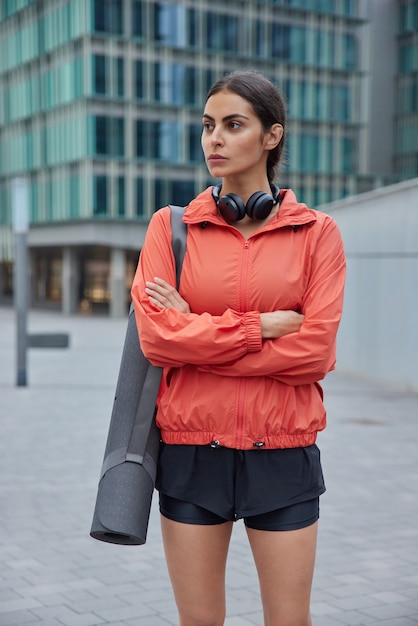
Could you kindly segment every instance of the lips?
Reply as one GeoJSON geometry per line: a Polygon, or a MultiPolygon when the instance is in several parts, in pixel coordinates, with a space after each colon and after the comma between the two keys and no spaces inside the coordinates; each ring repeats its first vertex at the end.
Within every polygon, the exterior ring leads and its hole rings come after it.
{"type": "Polygon", "coordinates": [[[220,155],[216,154],[210,154],[207,160],[211,162],[221,162],[226,160],[226,158],[220,155]]]}

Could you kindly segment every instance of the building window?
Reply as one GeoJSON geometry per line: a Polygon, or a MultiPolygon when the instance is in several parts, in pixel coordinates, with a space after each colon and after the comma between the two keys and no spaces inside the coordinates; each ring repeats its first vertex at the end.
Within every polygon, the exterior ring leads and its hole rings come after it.
{"type": "Polygon", "coordinates": [[[111,57],[103,55],[93,55],[92,59],[93,61],[93,92],[96,94],[119,98],[124,96],[124,59],[121,57],[111,57]]]}
{"type": "Polygon", "coordinates": [[[151,128],[152,129],[150,135],[151,143],[150,148],[151,152],[150,157],[156,159],[171,162],[178,162],[180,159],[181,147],[180,126],[178,123],[167,120],[165,121],[150,122],[151,128]]]}
{"type": "Polygon", "coordinates": [[[189,148],[188,153],[189,160],[194,163],[204,163],[203,152],[201,146],[201,139],[202,129],[201,125],[194,124],[189,126],[189,140],[188,144],[189,148]]]}
{"type": "Polygon", "coordinates": [[[133,0],[132,5],[132,21],[131,25],[132,29],[132,35],[135,37],[143,37],[145,32],[144,7],[143,0],[133,0]]]}
{"type": "Polygon", "coordinates": [[[197,69],[180,63],[165,63],[155,63],[153,67],[154,83],[154,99],[159,102],[178,105],[187,104],[197,104],[200,100],[198,92],[198,78],[197,69]]]}
{"type": "Polygon", "coordinates": [[[147,142],[146,138],[147,128],[148,122],[141,120],[137,120],[135,124],[136,148],[135,153],[137,158],[147,157],[147,142]]]}
{"type": "Polygon", "coordinates": [[[135,204],[136,210],[135,212],[137,217],[145,217],[146,213],[144,205],[144,182],[142,178],[137,178],[135,181],[135,204]]]}
{"type": "Polygon", "coordinates": [[[200,100],[198,92],[198,73],[197,68],[191,67],[186,67],[185,70],[183,90],[184,98],[183,102],[186,104],[194,105],[198,104],[200,100]]]}
{"type": "Polygon", "coordinates": [[[94,30],[97,32],[102,32],[116,34],[123,34],[123,0],[94,0],[94,30]]]}
{"type": "Polygon", "coordinates": [[[103,55],[93,55],[94,65],[94,94],[100,94],[104,95],[107,93],[106,76],[106,57],[103,55]]]}
{"type": "Polygon", "coordinates": [[[355,142],[353,138],[349,137],[344,137],[341,142],[342,160],[342,165],[341,169],[342,173],[349,174],[355,174],[354,162],[355,164],[355,142]]]}
{"type": "Polygon", "coordinates": [[[273,58],[282,60],[283,61],[290,61],[290,27],[287,25],[281,24],[272,24],[271,41],[272,51],[271,49],[271,54],[273,58]]]}
{"type": "Polygon", "coordinates": [[[261,20],[256,20],[254,25],[255,31],[255,55],[260,58],[264,58],[268,55],[267,45],[268,39],[266,34],[266,30],[267,26],[266,22],[261,20]]]}
{"type": "Polygon", "coordinates": [[[95,175],[93,179],[94,187],[93,194],[94,192],[93,205],[93,215],[107,215],[108,208],[107,201],[108,196],[107,191],[107,177],[103,175],[95,175]]]}
{"type": "Polygon", "coordinates": [[[180,46],[186,46],[186,8],[182,6],[166,2],[156,3],[154,7],[154,36],[155,40],[165,45],[180,46]]]}
{"type": "Polygon", "coordinates": [[[124,156],[124,118],[109,117],[101,116],[95,116],[95,154],[106,156],[124,156]]]}
{"type": "Polygon", "coordinates": [[[187,22],[187,44],[192,47],[199,47],[199,14],[197,10],[191,8],[187,10],[186,16],[187,22]]]}
{"type": "Polygon", "coordinates": [[[229,15],[211,12],[206,13],[206,45],[209,50],[223,51],[238,52],[239,42],[239,21],[237,17],[229,15]]]}
{"type": "Polygon", "coordinates": [[[169,195],[170,197],[169,202],[176,205],[185,206],[192,200],[195,195],[195,186],[193,181],[177,180],[179,181],[170,181],[169,190],[169,195]]]}
{"type": "Polygon", "coordinates": [[[98,155],[108,155],[109,153],[108,143],[107,124],[107,118],[104,116],[95,116],[95,153],[98,155]]]}
{"type": "Polygon", "coordinates": [[[124,96],[124,59],[121,57],[117,57],[115,60],[115,67],[116,81],[115,79],[116,87],[116,94],[119,98],[124,96]]]}
{"type": "Polygon", "coordinates": [[[342,122],[346,122],[350,120],[350,93],[348,85],[336,85],[332,87],[332,92],[333,96],[332,101],[332,119],[338,121],[342,122]]]}
{"type": "Polygon", "coordinates": [[[155,211],[162,207],[166,205],[170,202],[172,202],[172,200],[168,198],[167,187],[167,181],[165,178],[161,179],[156,178],[154,182],[154,189],[155,207],[155,211]]]}
{"type": "Polygon", "coordinates": [[[137,59],[134,63],[134,94],[135,98],[141,100],[144,96],[144,62],[137,59]]]}
{"type": "Polygon", "coordinates": [[[119,176],[117,179],[117,212],[118,216],[124,216],[126,211],[125,210],[125,205],[126,201],[125,196],[125,177],[119,176]]]}

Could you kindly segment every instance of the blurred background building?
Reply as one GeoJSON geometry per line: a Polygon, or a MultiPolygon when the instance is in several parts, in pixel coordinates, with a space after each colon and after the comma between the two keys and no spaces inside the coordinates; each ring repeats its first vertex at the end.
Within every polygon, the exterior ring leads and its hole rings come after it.
{"type": "Polygon", "coordinates": [[[278,183],[294,188],[300,199],[315,207],[418,175],[418,0],[236,0],[180,0],[172,3],[149,0],[3,0],[0,4],[0,302],[11,302],[13,289],[12,178],[25,175],[29,182],[31,304],[61,308],[64,312],[101,311],[116,316],[126,314],[130,286],[150,214],[167,203],[185,204],[198,192],[215,181],[208,176],[200,148],[201,114],[206,92],[219,76],[237,69],[257,68],[272,78],[288,99],[288,139],[286,160],[278,183]]]}

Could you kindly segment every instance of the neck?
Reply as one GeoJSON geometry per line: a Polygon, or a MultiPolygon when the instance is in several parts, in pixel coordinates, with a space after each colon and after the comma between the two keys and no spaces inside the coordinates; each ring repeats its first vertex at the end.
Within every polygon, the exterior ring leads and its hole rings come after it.
{"type": "Polygon", "coordinates": [[[233,193],[237,195],[246,203],[251,195],[258,191],[264,191],[267,193],[271,193],[271,188],[268,180],[266,176],[257,179],[234,178],[222,179],[221,195],[225,195],[229,193],[233,193]]]}

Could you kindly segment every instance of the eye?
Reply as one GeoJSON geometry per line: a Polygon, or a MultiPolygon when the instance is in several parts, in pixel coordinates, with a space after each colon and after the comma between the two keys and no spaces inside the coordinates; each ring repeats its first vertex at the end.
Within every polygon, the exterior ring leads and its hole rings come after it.
{"type": "Polygon", "coordinates": [[[229,124],[229,127],[233,130],[235,130],[241,127],[241,125],[240,123],[235,121],[231,121],[229,124]]]}
{"type": "Polygon", "coordinates": [[[208,132],[212,130],[213,130],[213,124],[209,122],[203,122],[202,127],[203,125],[203,131],[208,132]]]}

